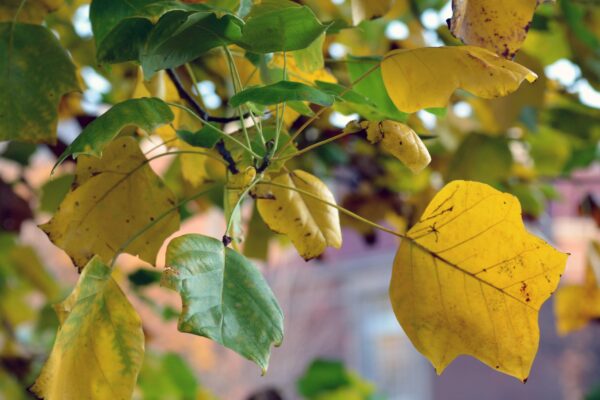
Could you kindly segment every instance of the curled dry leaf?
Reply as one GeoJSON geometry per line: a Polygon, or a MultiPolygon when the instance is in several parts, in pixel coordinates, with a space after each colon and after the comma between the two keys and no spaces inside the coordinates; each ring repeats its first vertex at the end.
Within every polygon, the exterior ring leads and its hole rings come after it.
{"type": "Polygon", "coordinates": [[[525,79],[530,82],[537,80],[537,75],[521,65],[502,58],[487,50],[473,46],[422,48],[410,50],[395,50],[387,54],[381,64],[383,78],[386,90],[397,108],[402,111],[411,113],[426,108],[436,108],[445,107],[454,91],[458,89],[463,89],[477,96],[488,99],[504,96],[515,91],[525,79]],[[445,68],[435,68],[441,64],[445,68]]]}
{"type": "Polygon", "coordinates": [[[512,59],[520,48],[526,37],[536,8],[540,0],[452,0],[453,14],[450,22],[450,29],[453,35],[461,40],[466,44],[485,48],[507,59],[512,59]]]}
{"type": "MultiPolygon", "coordinates": [[[[149,166],[136,141],[130,137],[123,137],[115,140],[107,146],[101,159],[91,156],[83,155],[79,157],[74,185],[51,220],[40,227],[46,232],[53,243],[67,252],[77,266],[82,267],[96,254],[105,262],[109,262],[121,246],[174,206],[176,202],[176,198],[149,166]]],[[[179,228],[179,215],[177,210],[173,210],[128,245],[125,251],[154,265],[157,253],[164,240],[179,228]]]]}
{"type": "Polygon", "coordinates": [[[522,380],[526,380],[537,351],[539,339],[538,314],[541,306],[555,290],[566,263],[567,255],[559,252],[542,240],[527,232],[522,222],[520,204],[514,196],[500,192],[485,184],[466,181],[453,181],[444,187],[433,199],[418,222],[407,233],[407,239],[403,239],[395,258],[390,287],[390,298],[396,317],[415,347],[428,358],[440,374],[457,356],[464,354],[473,356],[491,367],[522,380]]]}
{"type": "Polygon", "coordinates": [[[266,184],[260,186],[257,203],[258,210],[263,220],[271,230],[288,236],[302,257],[307,260],[314,258],[322,254],[328,246],[340,249],[342,242],[340,223],[338,210],[324,202],[336,204],[333,195],[325,184],[315,176],[301,170],[295,170],[290,173],[285,173],[274,178],[272,182],[292,188],[288,189],[278,186],[266,184]]]}
{"type": "Polygon", "coordinates": [[[426,147],[417,134],[409,126],[395,121],[386,120],[377,122],[366,122],[362,124],[367,130],[367,138],[372,144],[380,143],[381,148],[394,156],[407,166],[413,173],[417,173],[424,169],[431,161],[431,157],[426,147]]]}
{"type": "Polygon", "coordinates": [[[111,269],[96,256],[86,265],[74,290],[66,300],[55,306],[60,325],[51,354],[31,390],[39,397],[48,400],[73,399],[106,399],[123,400],[131,398],[144,355],[144,335],[140,318],[118,285],[111,277],[111,269]]]}

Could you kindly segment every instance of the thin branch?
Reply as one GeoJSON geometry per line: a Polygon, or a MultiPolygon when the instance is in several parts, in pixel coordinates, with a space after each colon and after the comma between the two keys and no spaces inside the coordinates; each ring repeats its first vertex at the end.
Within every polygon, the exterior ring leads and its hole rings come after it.
{"type": "MultiPolygon", "coordinates": [[[[170,68],[166,70],[167,74],[171,80],[174,84],[180,97],[186,101],[202,119],[209,122],[226,123],[238,121],[240,117],[239,116],[233,117],[222,117],[212,116],[207,113],[198,103],[185,89],[181,81],[173,69],[170,68]]],[[[241,117],[244,119],[250,116],[245,114],[241,117]]]]}
{"type": "Polygon", "coordinates": [[[358,215],[347,209],[334,203],[329,202],[305,190],[290,186],[271,181],[266,181],[262,182],[259,182],[259,184],[266,184],[282,188],[289,190],[295,191],[301,194],[312,198],[322,203],[332,207],[349,216],[372,227],[388,233],[398,237],[406,239],[413,240],[404,234],[394,231],[358,215]]]}
{"type": "MultiPolygon", "coordinates": [[[[323,114],[330,106],[320,108],[310,119],[309,119],[302,125],[298,129],[287,141],[277,153],[276,156],[277,157],[282,154],[285,149],[294,142],[297,138],[306,128],[323,114]]],[[[364,73],[354,81],[350,83],[348,87],[339,94],[339,98],[343,96],[350,91],[353,87],[379,68],[381,63],[378,63],[364,73]]]]}

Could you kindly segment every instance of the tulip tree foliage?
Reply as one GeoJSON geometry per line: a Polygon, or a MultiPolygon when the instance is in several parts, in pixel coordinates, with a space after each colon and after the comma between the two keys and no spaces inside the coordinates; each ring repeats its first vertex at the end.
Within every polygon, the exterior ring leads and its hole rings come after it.
{"type": "MultiPolygon", "coordinates": [[[[525,41],[539,1],[453,0],[447,46],[427,47],[413,43],[372,57],[345,56],[344,78],[325,67],[324,48],[333,35],[409,7],[400,0],[352,0],[344,27],[312,6],[286,0],[184,2],[173,0],[92,0],[89,11],[97,66],[118,75],[124,66],[136,66],[138,76],[133,93],[105,99],[113,106],[90,122],[68,146],[59,149],[54,174],[76,165],[50,218],[40,226],[52,243],[67,253],[82,274],[71,295],[55,306],[61,323],[52,352],[32,390],[44,399],[130,398],[144,357],[142,322],[114,276],[119,254],[128,253],[154,265],[160,247],[169,240],[161,285],[181,295],[180,331],[207,337],[253,361],[266,374],[271,349],[284,341],[284,316],[273,292],[252,258],[264,258],[264,242],[274,233],[286,236],[302,258],[311,260],[343,245],[341,222],[350,221],[364,231],[380,229],[401,239],[392,268],[389,296],[396,318],[412,342],[440,373],[459,355],[471,355],[495,370],[526,381],[539,346],[538,310],[556,289],[568,257],[525,229],[519,199],[492,182],[478,182],[478,170],[469,164],[484,156],[501,176],[510,169],[510,152],[503,138],[472,133],[462,144],[454,171],[467,170],[424,200],[406,230],[377,225],[390,201],[386,196],[357,209],[337,200],[331,185],[302,162],[339,141],[361,136],[368,151],[386,153],[386,162],[401,170],[408,181],[439,161],[415,113],[428,112],[442,116],[455,96],[464,95],[476,106],[501,101],[516,90],[535,90],[537,74],[514,59],[525,41]],[[221,236],[176,235],[187,204],[210,198],[222,206],[226,227],[221,236]],[[333,109],[360,116],[325,140],[306,145],[302,138],[333,109]],[[198,79],[199,64],[207,67],[202,79],[228,91],[221,115],[209,112],[198,79]],[[172,167],[187,181],[185,188],[170,183],[168,174],[158,174],[149,162],[164,156],[177,157],[172,167]],[[149,135],[164,145],[160,154],[139,146],[149,135]],[[253,202],[254,211],[250,223],[240,209],[253,202]]],[[[43,21],[68,6],[58,1],[35,0],[0,6],[0,140],[55,144],[58,117],[69,110],[69,99],[84,88],[77,71],[80,51],[68,52],[43,21]]],[[[543,130],[538,134],[553,138],[557,131],[543,130]]],[[[596,296],[592,289],[576,296],[596,296]]],[[[532,144],[536,151],[546,151],[541,144],[532,144]]],[[[568,156],[555,155],[566,164],[568,156]]]]}

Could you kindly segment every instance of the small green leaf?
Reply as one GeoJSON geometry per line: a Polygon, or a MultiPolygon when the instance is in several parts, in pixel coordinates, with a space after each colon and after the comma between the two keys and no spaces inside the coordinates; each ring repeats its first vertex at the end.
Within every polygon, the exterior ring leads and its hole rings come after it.
{"type": "Polygon", "coordinates": [[[188,234],[173,239],[168,245],[166,263],[168,267],[163,276],[163,285],[177,291],[181,295],[183,307],[179,320],[179,330],[209,338],[233,350],[259,365],[264,372],[267,368],[271,345],[279,345],[283,338],[283,314],[269,286],[259,271],[248,259],[231,249],[226,247],[217,239],[196,234],[188,234]]]}
{"type": "Polygon", "coordinates": [[[328,26],[321,24],[311,9],[306,6],[301,6],[290,1],[276,0],[267,0],[254,7],[249,15],[243,30],[243,36],[240,45],[246,49],[254,52],[265,53],[300,50],[309,46],[323,33],[327,30],[328,26]]]}
{"type": "Polygon", "coordinates": [[[233,107],[237,107],[248,102],[251,102],[267,106],[288,101],[306,101],[325,106],[333,105],[334,97],[318,89],[299,82],[284,81],[280,81],[270,85],[258,87],[252,87],[238,93],[230,99],[229,103],[233,107]]]}
{"type": "Polygon", "coordinates": [[[131,284],[137,287],[141,287],[150,285],[156,283],[160,282],[161,277],[161,273],[159,271],[153,270],[146,268],[140,268],[133,272],[128,275],[128,279],[131,284]]]}
{"type": "Polygon", "coordinates": [[[127,126],[134,125],[139,127],[147,132],[151,132],[158,127],[172,121],[174,116],[168,105],[158,98],[141,98],[128,100],[114,106],[87,126],[79,136],[65,150],[58,159],[54,168],[71,155],[75,158],[81,154],[91,155],[100,157],[104,148],[118,135],[121,130],[127,126]]]}
{"type": "Polygon", "coordinates": [[[58,114],[57,109],[62,95],[79,89],[74,66],[67,53],[50,30],[42,26],[18,23],[0,23],[0,85],[0,140],[13,140],[54,143],[57,139],[55,134],[58,114]]]}
{"type": "Polygon", "coordinates": [[[184,141],[190,145],[195,147],[208,148],[213,148],[218,141],[221,137],[221,133],[217,128],[210,124],[206,124],[199,130],[195,132],[191,132],[186,130],[177,130],[177,135],[180,139],[184,141]]]}

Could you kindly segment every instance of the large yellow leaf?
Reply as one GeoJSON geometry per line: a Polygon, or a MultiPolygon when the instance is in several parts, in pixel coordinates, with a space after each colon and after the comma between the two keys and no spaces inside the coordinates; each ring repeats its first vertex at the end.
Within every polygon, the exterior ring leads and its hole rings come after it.
{"type": "Polygon", "coordinates": [[[374,144],[378,142],[383,150],[391,154],[407,166],[413,173],[417,173],[423,170],[431,161],[431,157],[426,147],[414,130],[404,124],[395,121],[387,120],[382,121],[364,122],[360,125],[367,128],[367,139],[374,144]]]}
{"type": "Polygon", "coordinates": [[[528,233],[522,223],[520,204],[512,195],[500,192],[485,184],[465,181],[453,181],[444,187],[429,204],[421,218],[407,233],[408,238],[402,241],[395,259],[390,287],[391,302],[397,318],[415,347],[428,358],[440,374],[457,356],[464,354],[475,357],[491,367],[522,380],[527,379],[539,343],[538,313],[541,306],[555,289],[565,266],[567,255],[557,251],[542,240],[528,233]]]}
{"type": "Polygon", "coordinates": [[[391,9],[395,2],[394,0],[352,0],[352,15],[353,23],[357,25],[364,20],[369,20],[383,16],[391,9]]]}
{"type": "Polygon", "coordinates": [[[46,400],[68,400],[101,399],[126,400],[131,398],[137,377],[142,363],[144,351],[144,336],[140,318],[117,284],[111,277],[111,270],[95,256],[84,270],[75,289],[67,299],[55,307],[61,324],[51,354],[31,390],[38,396],[46,400]]]}
{"type": "Polygon", "coordinates": [[[505,58],[512,59],[526,38],[533,16],[539,0],[452,0],[453,13],[450,23],[450,28],[453,35],[460,39],[466,44],[485,48],[505,58]]]}
{"type": "Polygon", "coordinates": [[[504,96],[515,91],[525,79],[530,82],[537,80],[537,75],[528,69],[514,62],[504,59],[485,49],[473,46],[454,46],[391,51],[387,54],[381,64],[383,78],[387,92],[398,109],[405,112],[414,112],[426,108],[445,107],[452,93],[460,88],[480,97],[488,99],[504,96]]]}
{"type": "MultiPolygon", "coordinates": [[[[49,222],[41,226],[53,243],[67,252],[77,266],[82,267],[96,254],[105,262],[109,262],[119,248],[148,225],[175,205],[176,198],[149,166],[136,141],[130,137],[123,137],[115,140],[107,146],[101,159],[83,155],[78,158],[75,182],[73,188],[62,202],[57,212],[49,222]]],[[[136,255],[154,265],[157,252],[165,239],[179,227],[179,213],[175,210],[168,214],[126,247],[125,252],[136,255]]]]}
{"type": "Polygon", "coordinates": [[[590,249],[588,262],[585,273],[585,281],[581,284],[570,284],[560,287],[557,292],[554,304],[554,309],[558,334],[564,335],[583,328],[591,321],[600,319],[600,290],[595,272],[600,266],[600,243],[593,243],[590,249]]]}
{"type": "Polygon", "coordinates": [[[273,179],[274,183],[300,190],[300,192],[273,185],[261,185],[262,189],[257,202],[257,208],[264,221],[271,230],[285,235],[289,237],[301,256],[307,260],[317,257],[324,252],[327,245],[339,249],[342,243],[339,215],[338,210],[316,199],[335,204],[335,198],[325,184],[316,177],[301,170],[294,170],[293,172],[280,175],[273,179]]]}

